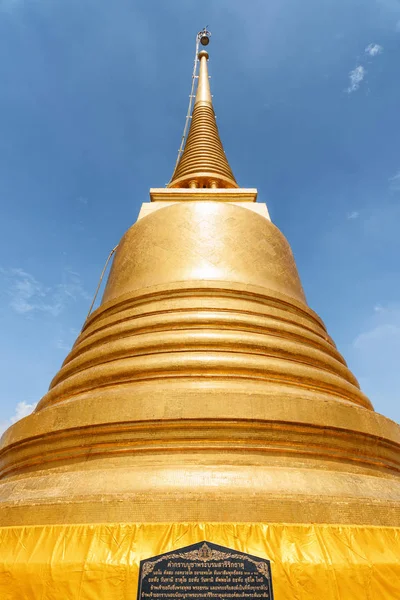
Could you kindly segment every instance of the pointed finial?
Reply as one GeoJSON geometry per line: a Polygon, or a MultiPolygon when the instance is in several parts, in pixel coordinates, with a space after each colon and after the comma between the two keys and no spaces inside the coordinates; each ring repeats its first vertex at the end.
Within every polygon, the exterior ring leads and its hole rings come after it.
{"type": "MultiPolygon", "coordinates": [[[[189,131],[184,150],[174,172],[168,187],[179,188],[238,188],[237,184],[226,157],[219,135],[212,102],[207,63],[209,56],[206,50],[201,50],[197,57],[200,62],[197,90],[189,131]]],[[[204,45],[208,45],[210,32],[204,30],[198,34],[197,39],[204,45]]]]}

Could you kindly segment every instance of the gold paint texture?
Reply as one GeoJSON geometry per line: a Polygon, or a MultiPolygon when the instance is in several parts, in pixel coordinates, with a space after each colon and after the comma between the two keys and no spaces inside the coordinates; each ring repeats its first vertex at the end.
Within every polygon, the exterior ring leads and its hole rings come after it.
{"type": "Polygon", "coordinates": [[[0,525],[26,525],[82,522],[243,521],[362,524],[381,526],[400,525],[400,427],[375,413],[317,315],[308,307],[288,241],[269,220],[237,203],[210,201],[174,202],[138,220],[126,233],[117,249],[101,306],[92,314],[34,414],[13,425],[4,436],[0,456],[0,525]]]}
{"type": "Polygon", "coordinates": [[[183,153],[170,181],[167,187],[174,188],[237,188],[238,186],[228,162],[220,139],[211,97],[207,64],[208,56],[207,52],[203,51],[199,53],[200,67],[197,91],[189,132],[183,153]]]}

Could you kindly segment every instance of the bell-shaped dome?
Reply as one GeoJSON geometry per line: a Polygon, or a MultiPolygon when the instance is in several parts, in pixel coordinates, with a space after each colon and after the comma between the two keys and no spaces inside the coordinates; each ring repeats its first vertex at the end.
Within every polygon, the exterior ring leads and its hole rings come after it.
{"type": "Polygon", "coordinates": [[[165,207],[142,219],[129,229],[122,239],[115,256],[113,265],[102,302],[108,302],[124,294],[154,285],[202,280],[231,282],[260,286],[287,295],[305,304],[305,298],[290,246],[280,231],[267,219],[245,208],[233,204],[217,202],[182,202],[165,207]]]}

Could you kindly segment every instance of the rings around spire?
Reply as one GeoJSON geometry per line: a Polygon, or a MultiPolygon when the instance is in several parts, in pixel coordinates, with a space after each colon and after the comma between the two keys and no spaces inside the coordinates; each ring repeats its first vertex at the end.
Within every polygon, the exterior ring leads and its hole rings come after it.
{"type": "Polygon", "coordinates": [[[176,167],[168,187],[179,188],[197,187],[202,188],[237,188],[238,186],[226,157],[217,127],[212,101],[207,64],[210,55],[203,49],[198,54],[200,65],[197,90],[190,128],[185,147],[180,160],[176,167]]]}

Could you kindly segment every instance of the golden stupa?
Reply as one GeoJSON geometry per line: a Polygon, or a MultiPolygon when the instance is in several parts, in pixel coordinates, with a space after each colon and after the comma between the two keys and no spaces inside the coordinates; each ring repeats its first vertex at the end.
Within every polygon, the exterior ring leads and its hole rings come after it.
{"type": "Polygon", "coordinates": [[[2,437],[0,496],[0,600],[106,599],[110,600],[136,598],[140,560],[205,540],[271,560],[275,600],[400,599],[400,426],[375,412],[328,334],[321,319],[308,307],[288,241],[270,220],[266,204],[256,203],[257,190],[238,187],[220,142],[209,86],[206,51],[201,51],[197,92],[186,146],[167,188],[150,190],[151,202],[143,204],[137,222],[125,233],[118,247],[100,307],[88,318],[79,337],[34,413],[13,425],[2,437]]]}

